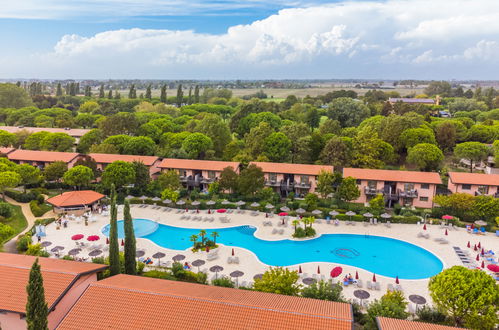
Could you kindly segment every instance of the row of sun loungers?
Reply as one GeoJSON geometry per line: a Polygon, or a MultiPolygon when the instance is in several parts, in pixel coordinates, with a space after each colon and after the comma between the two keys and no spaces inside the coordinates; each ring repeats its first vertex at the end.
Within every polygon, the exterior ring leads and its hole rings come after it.
{"type": "Polygon", "coordinates": [[[266,220],[262,222],[263,226],[272,226],[272,221],[268,220],[266,220]]]}
{"type": "Polygon", "coordinates": [[[239,264],[239,258],[236,256],[229,256],[227,260],[227,263],[230,264],[239,264]]]}
{"type": "Polygon", "coordinates": [[[420,232],[419,232],[417,236],[418,238],[422,238],[429,239],[430,237],[429,233],[425,233],[427,234],[420,232]]]}
{"type": "Polygon", "coordinates": [[[474,260],[470,258],[469,253],[468,251],[464,251],[460,248],[455,246],[453,248],[456,253],[460,259],[464,266],[465,266],[469,268],[476,268],[476,265],[474,260]]]}
{"type": "Polygon", "coordinates": [[[230,218],[226,217],[219,217],[219,221],[222,223],[228,223],[232,222],[230,220],[230,218]]]}
{"type": "Polygon", "coordinates": [[[279,229],[275,228],[272,230],[272,234],[278,234],[280,235],[284,234],[284,229],[279,229]]]}
{"type": "Polygon", "coordinates": [[[447,240],[444,238],[436,238],[433,240],[441,244],[447,244],[449,243],[448,240],[447,240]]]}
{"type": "Polygon", "coordinates": [[[184,215],[179,218],[182,220],[187,220],[198,221],[211,222],[215,221],[215,219],[214,217],[210,217],[206,216],[205,217],[201,216],[196,216],[184,215]]]}
{"type": "Polygon", "coordinates": [[[208,253],[207,256],[207,261],[211,261],[217,259],[219,257],[218,254],[218,250],[214,250],[214,251],[208,253]]]}

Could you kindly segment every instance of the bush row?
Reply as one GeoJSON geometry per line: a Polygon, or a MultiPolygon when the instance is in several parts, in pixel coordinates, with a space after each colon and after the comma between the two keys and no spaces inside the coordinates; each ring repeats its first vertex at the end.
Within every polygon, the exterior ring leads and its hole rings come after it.
{"type": "Polygon", "coordinates": [[[36,200],[40,203],[44,203],[44,197],[39,193],[35,191],[27,192],[25,193],[13,190],[8,190],[4,193],[9,197],[20,203],[28,203],[34,200],[36,200]]]}
{"type": "Polygon", "coordinates": [[[50,210],[51,208],[50,206],[44,203],[41,204],[37,201],[39,200],[33,200],[29,203],[31,211],[35,217],[40,217],[42,216],[50,210]]]}

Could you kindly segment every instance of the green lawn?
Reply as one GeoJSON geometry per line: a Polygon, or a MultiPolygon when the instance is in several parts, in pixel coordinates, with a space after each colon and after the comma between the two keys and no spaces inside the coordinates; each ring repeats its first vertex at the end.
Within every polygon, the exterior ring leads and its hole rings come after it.
{"type": "Polygon", "coordinates": [[[23,213],[20,206],[14,205],[11,204],[13,213],[12,217],[9,218],[3,223],[10,226],[14,229],[15,233],[14,235],[8,238],[3,242],[0,242],[0,246],[1,246],[12,238],[16,236],[27,227],[27,221],[23,213]]]}

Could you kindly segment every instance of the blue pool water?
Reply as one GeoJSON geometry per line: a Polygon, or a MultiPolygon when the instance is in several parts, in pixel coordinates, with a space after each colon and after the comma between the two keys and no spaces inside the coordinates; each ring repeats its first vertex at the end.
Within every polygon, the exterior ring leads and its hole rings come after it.
{"type": "MultiPolygon", "coordinates": [[[[254,236],[255,228],[248,225],[228,228],[206,229],[209,238],[212,231],[218,232],[217,242],[229,246],[234,246],[244,248],[253,252],[261,262],[273,266],[287,266],[311,262],[325,262],[343,264],[358,267],[377,274],[392,277],[398,276],[402,279],[424,279],[437,274],[442,270],[443,264],[437,257],[428,251],[412,244],[387,237],[346,234],[326,234],[314,239],[299,241],[290,240],[268,241],[259,239],[254,236]]],[[[148,239],[158,245],[169,249],[184,250],[191,247],[192,243],[189,239],[191,235],[199,233],[199,229],[184,228],[158,224],[153,221],[144,219],[134,219],[134,225],[136,236],[148,239]]],[[[118,221],[118,234],[119,238],[124,238],[123,221],[118,221]]],[[[109,229],[107,225],[103,230],[104,235],[108,235],[109,229]]]]}

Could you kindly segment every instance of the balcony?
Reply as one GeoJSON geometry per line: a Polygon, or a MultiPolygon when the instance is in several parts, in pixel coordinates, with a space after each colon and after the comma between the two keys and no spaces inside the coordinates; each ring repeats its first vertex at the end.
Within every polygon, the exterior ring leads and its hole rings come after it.
{"type": "Polygon", "coordinates": [[[216,176],[215,178],[207,178],[201,177],[201,183],[206,184],[210,184],[216,181],[217,181],[217,180],[216,176]]]}
{"type": "Polygon", "coordinates": [[[278,182],[274,180],[265,180],[265,184],[266,186],[275,187],[279,187],[281,184],[278,182]]]}
{"type": "Polygon", "coordinates": [[[364,193],[367,195],[376,195],[380,192],[377,189],[368,187],[364,187],[364,193]]]}
{"type": "Polygon", "coordinates": [[[403,198],[417,198],[418,196],[418,191],[416,190],[399,190],[398,193],[399,196],[403,198]]]}
{"type": "Polygon", "coordinates": [[[283,191],[293,191],[293,190],[296,185],[296,183],[294,182],[281,180],[280,185],[280,189],[283,191]]]}
{"type": "Polygon", "coordinates": [[[382,192],[385,199],[386,200],[398,201],[399,199],[399,194],[396,192],[392,192],[392,191],[388,189],[384,189],[382,192]]]}
{"type": "Polygon", "coordinates": [[[295,188],[310,189],[311,187],[311,183],[307,181],[308,182],[295,182],[294,185],[295,188]]]}

